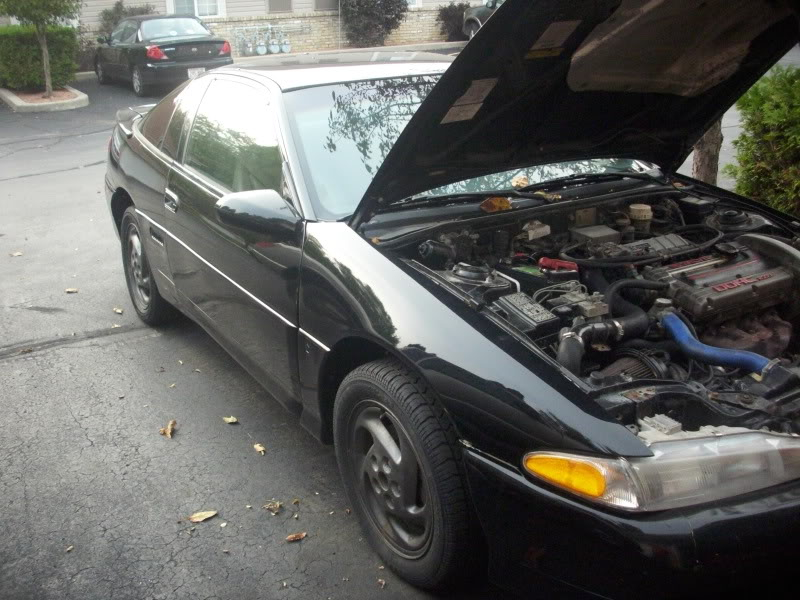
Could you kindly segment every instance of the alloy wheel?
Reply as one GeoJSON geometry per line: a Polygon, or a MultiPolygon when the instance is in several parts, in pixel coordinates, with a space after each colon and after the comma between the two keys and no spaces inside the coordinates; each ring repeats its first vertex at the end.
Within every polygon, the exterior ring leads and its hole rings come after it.
{"type": "Polygon", "coordinates": [[[141,73],[138,67],[134,67],[132,74],[132,86],[134,90],[137,95],[141,95],[143,89],[142,84],[141,73]]]}
{"type": "Polygon", "coordinates": [[[348,438],[350,443],[351,467],[358,497],[369,518],[391,548],[398,554],[407,558],[415,558],[424,554],[430,545],[433,528],[433,507],[417,453],[408,435],[400,422],[385,406],[374,400],[367,400],[360,403],[351,413],[348,438]]]}
{"type": "Polygon", "coordinates": [[[144,256],[138,230],[135,226],[131,226],[128,231],[127,241],[128,257],[128,280],[132,298],[136,305],[139,311],[144,312],[148,310],[151,301],[152,289],[152,277],[146,260],[144,256]]]}

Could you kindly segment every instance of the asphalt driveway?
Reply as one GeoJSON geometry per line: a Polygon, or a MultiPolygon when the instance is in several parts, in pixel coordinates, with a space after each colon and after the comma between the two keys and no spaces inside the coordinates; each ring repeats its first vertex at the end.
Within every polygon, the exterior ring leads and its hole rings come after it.
{"type": "MultiPolygon", "coordinates": [[[[331,448],[320,445],[198,327],[186,319],[167,329],[151,330],[138,321],[125,288],[119,251],[103,197],[104,159],[116,109],[141,103],[125,86],[100,86],[90,79],[75,85],[90,95],[90,107],[63,113],[16,115],[0,107],[0,414],[0,507],[4,536],[0,551],[0,597],[5,600],[290,599],[420,599],[432,597],[403,583],[382,566],[365,542],[347,506],[331,448]],[[208,509],[219,513],[204,523],[188,523],[187,516],[208,509]],[[172,440],[158,434],[174,418],[178,428],[172,440]],[[261,506],[274,499],[284,503],[275,517],[261,506]],[[288,544],[286,536],[306,531],[305,540],[288,544]],[[224,416],[237,416],[239,425],[225,424],[224,416]],[[267,448],[263,456],[253,449],[258,442],[267,448]]],[[[502,593],[486,588],[458,598],[503,598],[502,593]]]]}

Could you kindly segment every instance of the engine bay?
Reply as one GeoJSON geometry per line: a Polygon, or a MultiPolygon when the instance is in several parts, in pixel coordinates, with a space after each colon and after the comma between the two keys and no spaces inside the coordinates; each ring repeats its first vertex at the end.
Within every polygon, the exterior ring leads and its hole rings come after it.
{"type": "Polygon", "coordinates": [[[546,212],[539,217],[513,220],[484,228],[459,226],[458,222],[424,241],[406,245],[398,250],[405,260],[525,339],[581,380],[605,410],[644,440],[669,439],[701,431],[708,435],[733,431],[764,430],[794,434],[800,433],[800,243],[789,228],[733,202],[680,191],[675,191],[546,212]]]}

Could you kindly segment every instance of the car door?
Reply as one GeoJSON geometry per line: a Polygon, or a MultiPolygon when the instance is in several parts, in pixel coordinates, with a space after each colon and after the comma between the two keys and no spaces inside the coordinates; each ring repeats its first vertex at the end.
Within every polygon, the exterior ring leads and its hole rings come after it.
{"type": "Polygon", "coordinates": [[[124,155],[124,170],[129,176],[129,189],[140,216],[140,229],[152,272],[155,276],[160,293],[169,301],[176,301],[174,286],[171,278],[166,249],[166,239],[164,217],[166,206],[164,201],[168,178],[174,160],[178,154],[184,128],[193,116],[208,82],[198,82],[191,85],[183,84],[169,94],[140,121],[134,125],[129,144],[133,151],[124,155]]]}
{"type": "Polygon", "coordinates": [[[211,79],[189,131],[181,161],[174,163],[167,190],[167,220],[174,235],[168,242],[168,254],[175,285],[182,303],[275,397],[291,408],[297,408],[296,343],[297,297],[303,230],[286,174],[277,118],[266,88],[241,77],[219,74],[211,79]],[[287,200],[287,211],[297,215],[297,234],[289,241],[277,242],[270,236],[223,223],[215,206],[226,193],[273,189],[287,200]]]}
{"type": "Polygon", "coordinates": [[[119,42],[116,46],[118,66],[117,66],[119,75],[124,78],[130,79],[131,75],[131,65],[135,60],[135,55],[140,46],[138,40],[139,23],[136,21],[127,21],[124,29],[122,30],[119,42]]]}

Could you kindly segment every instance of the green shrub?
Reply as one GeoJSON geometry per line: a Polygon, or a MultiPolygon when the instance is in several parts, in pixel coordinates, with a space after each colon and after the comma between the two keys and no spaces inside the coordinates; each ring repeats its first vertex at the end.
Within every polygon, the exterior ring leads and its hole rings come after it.
{"type": "Polygon", "coordinates": [[[99,33],[106,35],[110,35],[114,28],[124,19],[133,16],[146,15],[155,13],[155,6],[148,4],[127,7],[122,0],[117,0],[111,8],[105,9],[100,12],[100,22],[99,33]]]}
{"type": "Polygon", "coordinates": [[[350,44],[357,47],[379,46],[384,44],[386,37],[401,24],[408,10],[408,0],[341,0],[341,15],[344,23],[345,33],[350,44]]]}
{"type": "Polygon", "coordinates": [[[440,32],[446,36],[447,41],[455,41],[468,39],[463,32],[463,27],[464,13],[471,5],[467,2],[456,3],[451,1],[448,5],[441,5],[438,9],[438,14],[436,20],[440,27],[440,32]]]}
{"type": "Polygon", "coordinates": [[[738,165],[727,165],[726,172],[736,178],[735,192],[763,202],[777,209],[800,216],[800,69],[794,67],[784,68],[776,67],[751,88],[736,104],[741,114],[743,133],[733,144],[736,149],[738,165]]]}
{"type": "MultiPolygon", "coordinates": [[[[0,27],[0,86],[15,89],[45,88],[41,51],[33,26],[11,25],[0,27]]],[[[77,66],[74,61],[78,48],[77,31],[71,27],[59,26],[47,27],[47,38],[50,56],[53,87],[62,87],[73,79],[77,66]]]]}

